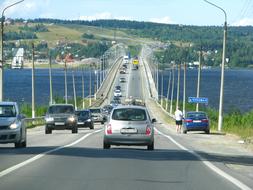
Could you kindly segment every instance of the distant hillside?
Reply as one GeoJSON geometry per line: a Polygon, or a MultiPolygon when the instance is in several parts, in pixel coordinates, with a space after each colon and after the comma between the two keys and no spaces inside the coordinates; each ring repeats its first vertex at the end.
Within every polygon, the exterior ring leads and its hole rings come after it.
{"type": "MultiPolygon", "coordinates": [[[[39,24],[38,23],[46,24],[50,32],[54,28],[61,28],[53,35],[61,36],[68,40],[83,40],[82,35],[85,33],[94,35],[93,37],[98,40],[107,39],[114,39],[114,31],[117,30],[117,37],[121,36],[123,40],[124,38],[129,41],[129,40],[135,38],[148,38],[176,45],[177,46],[170,46],[177,48],[181,43],[192,44],[191,48],[191,52],[198,51],[200,48],[200,44],[202,44],[202,49],[207,53],[213,53],[213,58],[206,62],[210,65],[219,65],[222,47],[223,31],[223,26],[186,26],[162,24],[147,22],[128,21],[120,20],[107,20],[85,21],[77,20],[73,21],[53,19],[35,19],[33,20],[28,20],[29,23],[39,24]]],[[[228,27],[227,50],[227,56],[229,61],[228,65],[235,67],[252,67],[253,63],[253,26],[247,26],[245,27],[228,27]]],[[[35,33],[39,38],[43,38],[53,40],[51,34],[46,32],[44,33],[35,33]]],[[[163,62],[170,62],[173,58],[170,56],[164,56],[163,62]]],[[[195,55],[190,55],[190,59],[196,60],[196,52],[195,55]]],[[[185,47],[181,48],[179,47],[178,51],[186,51],[185,47]]],[[[172,53],[176,51],[167,51],[168,52],[172,53]]]]}

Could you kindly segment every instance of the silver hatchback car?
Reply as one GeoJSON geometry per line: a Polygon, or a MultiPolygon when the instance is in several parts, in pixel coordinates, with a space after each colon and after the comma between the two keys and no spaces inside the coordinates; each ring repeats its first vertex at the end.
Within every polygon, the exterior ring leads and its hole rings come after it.
{"type": "Polygon", "coordinates": [[[26,147],[27,137],[26,127],[24,121],[25,116],[19,113],[19,109],[17,103],[15,102],[0,102],[0,143],[14,143],[15,147],[15,148],[19,148],[26,147]]]}
{"type": "Polygon", "coordinates": [[[128,145],[147,146],[147,150],[154,150],[154,128],[153,123],[157,121],[154,119],[151,120],[148,112],[146,107],[142,106],[127,105],[123,105],[117,107],[113,109],[110,115],[107,125],[105,126],[103,146],[104,149],[109,149],[111,145],[128,145]]]}

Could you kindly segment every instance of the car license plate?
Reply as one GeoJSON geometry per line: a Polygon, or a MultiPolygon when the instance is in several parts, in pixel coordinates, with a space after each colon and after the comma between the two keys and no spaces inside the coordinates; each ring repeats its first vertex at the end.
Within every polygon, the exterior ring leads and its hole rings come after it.
{"type": "Polygon", "coordinates": [[[122,128],[120,132],[123,134],[136,134],[137,133],[137,129],[133,128],[123,128],[123,130],[122,128]]]}
{"type": "Polygon", "coordinates": [[[55,122],[55,125],[65,125],[65,123],[63,122],[55,122]]]}
{"type": "Polygon", "coordinates": [[[193,120],[193,123],[200,123],[202,121],[200,120],[193,120]]]}
{"type": "Polygon", "coordinates": [[[78,122],[78,125],[83,125],[85,123],[83,122],[78,122]]]}

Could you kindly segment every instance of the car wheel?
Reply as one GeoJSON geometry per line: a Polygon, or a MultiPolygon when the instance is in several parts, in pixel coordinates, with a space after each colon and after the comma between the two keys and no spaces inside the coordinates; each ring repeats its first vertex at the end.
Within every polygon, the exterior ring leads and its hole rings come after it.
{"type": "Polygon", "coordinates": [[[111,145],[107,143],[104,142],[103,145],[103,149],[110,149],[110,147],[111,145]]]}
{"type": "Polygon", "coordinates": [[[154,142],[151,143],[153,144],[148,145],[147,148],[149,150],[154,150],[154,142]]]}
{"type": "Polygon", "coordinates": [[[187,130],[184,129],[183,132],[185,134],[187,134],[187,130]]]}
{"type": "Polygon", "coordinates": [[[21,141],[15,143],[15,148],[21,148],[26,147],[26,141],[21,142],[21,141]]]}
{"type": "Polygon", "coordinates": [[[78,133],[78,129],[79,128],[75,127],[72,129],[72,133],[78,133]]]}
{"type": "Polygon", "coordinates": [[[104,124],[104,121],[102,121],[101,124],[104,124]]]}
{"type": "Polygon", "coordinates": [[[94,129],[94,125],[92,124],[91,123],[90,129],[94,129]]]}
{"type": "Polygon", "coordinates": [[[46,127],[45,130],[45,134],[52,134],[52,129],[46,127]]]}
{"type": "Polygon", "coordinates": [[[206,130],[205,131],[206,134],[210,134],[210,129],[208,129],[206,130]]]}

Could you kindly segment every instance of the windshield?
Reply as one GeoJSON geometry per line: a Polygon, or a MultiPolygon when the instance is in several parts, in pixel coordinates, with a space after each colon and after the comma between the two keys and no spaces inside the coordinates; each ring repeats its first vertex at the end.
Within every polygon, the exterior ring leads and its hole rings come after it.
{"type": "Polygon", "coordinates": [[[187,118],[206,118],[207,117],[205,113],[188,113],[187,116],[187,118]]]}
{"type": "Polygon", "coordinates": [[[77,111],[76,114],[77,116],[84,117],[88,117],[89,115],[89,111],[77,111]]]}
{"type": "Polygon", "coordinates": [[[74,109],[73,106],[53,106],[49,107],[48,113],[51,114],[57,114],[64,113],[69,114],[74,113],[74,109]]]}
{"type": "Polygon", "coordinates": [[[141,109],[131,108],[123,108],[121,109],[115,109],[112,115],[112,119],[115,120],[134,121],[145,121],[147,118],[145,110],[141,109]]]}
{"type": "Polygon", "coordinates": [[[15,117],[16,115],[16,110],[14,105],[0,105],[0,117],[15,117]]]}

